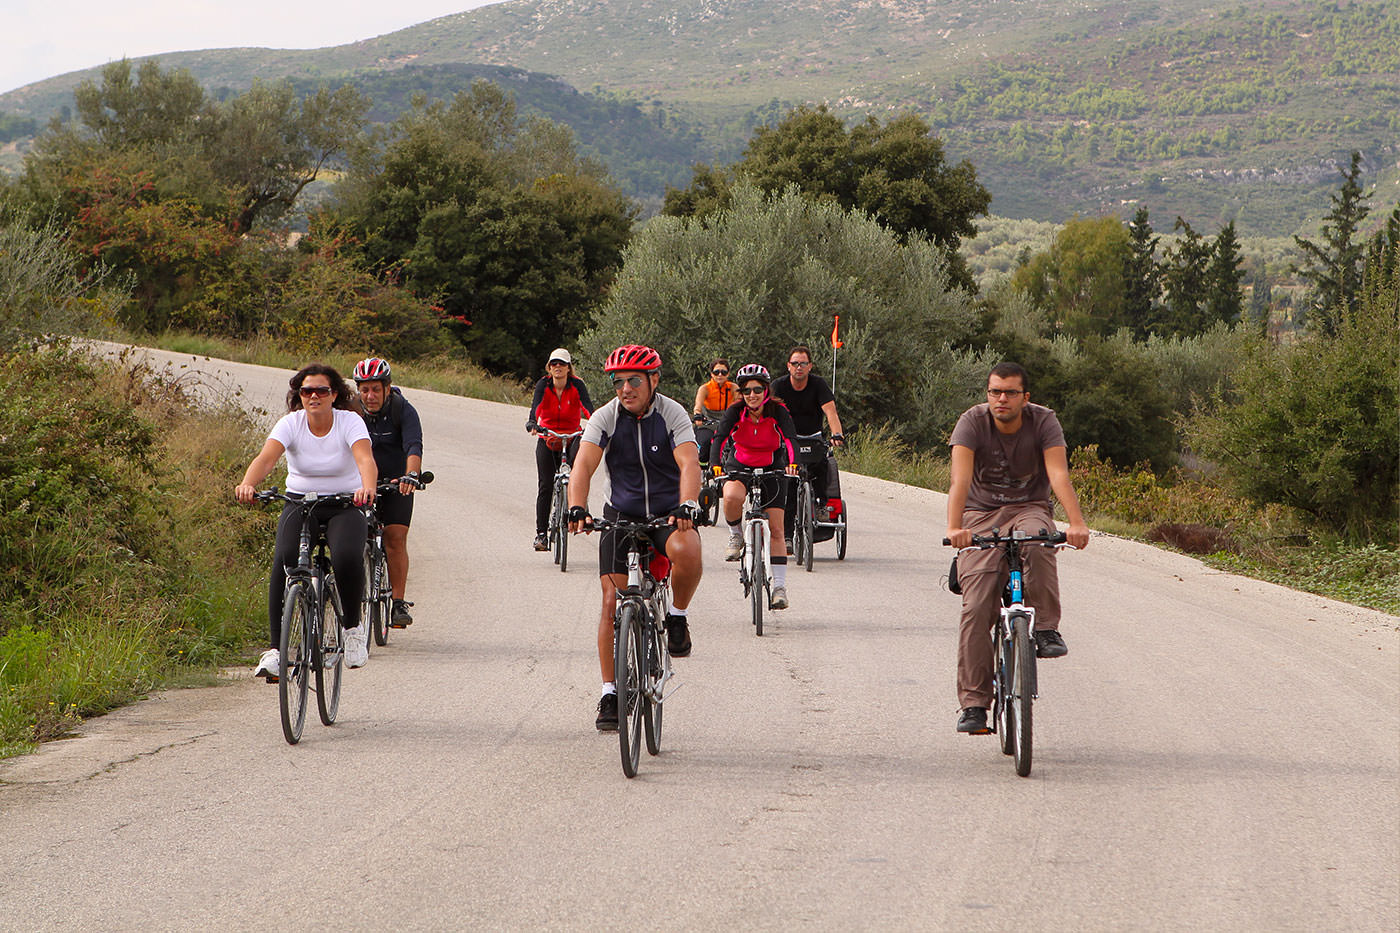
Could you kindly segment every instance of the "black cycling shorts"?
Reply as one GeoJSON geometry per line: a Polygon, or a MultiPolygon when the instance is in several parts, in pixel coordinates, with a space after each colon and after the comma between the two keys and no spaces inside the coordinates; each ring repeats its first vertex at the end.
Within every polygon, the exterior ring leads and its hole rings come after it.
{"type": "MultiPolygon", "coordinates": [[[[628,543],[626,537],[611,529],[600,532],[599,553],[600,576],[611,574],[626,575],[627,568],[628,543]]],[[[665,545],[671,534],[675,532],[674,526],[668,526],[663,529],[656,529],[649,532],[653,550],[665,555],[665,545]]],[[[603,517],[609,519],[640,520],[630,516],[624,516],[610,506],[604,505],[603,517]]]]}
{"type": "Polygon", "coordinates": [[[414,496],[405,496],[396,491],[381,493],[377,498],[374,506],[376,515],[383,525],[397,525],[410,526],[414,496]]]}

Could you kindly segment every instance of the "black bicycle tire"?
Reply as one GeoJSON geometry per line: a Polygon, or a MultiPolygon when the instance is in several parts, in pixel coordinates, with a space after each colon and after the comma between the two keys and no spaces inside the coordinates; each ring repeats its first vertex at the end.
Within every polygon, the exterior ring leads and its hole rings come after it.
{"type": "Polygon", "coordinates": [[[643,713],[639,672],[642,659],[638,652],[640,623],[636,616],[639,607],[629,603],[621,607],[615,620],[614,674],[618,705],[618,734],[623,773],[629,778],[635,777],[638,771],[643,713]]]}
{"type": "Polygon", "coordinates": [[[563,489],[556,479],[552,493],[550,522],[548,530],[554,563],[559,564],[563,561],[562,550],[566,536],[564,517],[565,501],[563,489]]]}
{"type": "Polygon", "coordinates": [[[807,572],[812,572],[814,568],[815,534],[815,520],[814,516],[815,500],[809,483],[803,483],[803,488],[806,494],[802,503],[803,511],[802,523],[804,527],[803,536],[805,540],[804,553],[799,559],[807,572]]]}
{"type": "Polygon", "coordinates": [[[994,705],[994,720],[999,734],[1001,749],[1004,755],[1013,756],[1015,749],[1015,721],[1013,716],[1011,700],[1015,666],[1014,643],[1001,634],[1002,621],[998,619],[998,635],[995,646],[996,655],[994,659],[998,672],[994,705]]]}
{"type": "Polygon", "coordinates": [[[318,713],[322,724],[328,726],[334,724],[337,716],[343,677],[345,632],[339,612],[336,608],[338,596],[332,579],[328,578],[323,584],[326,588],[321,609],[320,641],[314,654],[314,664],[318,713]],[[334,664],[328,669],[325,662],[327,647],[335,654],[334,664]]]}
{"type": "Polygon", "coordinates": [[[762,561],[762,543],[761,538],[763,531],[762,524],[755,523],[750,526],[750,541],[746,544],[752,550],[751,577],[749,595],[751,603],[751,616],[756,636],[762,637],[763,632],[763,617],[764,605],[767,599],[767,582],[762,561]]]}
{"type": "Polygon", "coordinates": [[[646,746],[649,755],[659,755],[660,747],[663,707],[662,703],[651,698],[650,694],[656,690],[661,681],[662,663],[662,648],[660,640],[666,637],[655,625],[649,624],[642,629],[646,675],[644,679],[648,694],[643,697],[644,727],[646,746]]]}
{"type": "Polygon", "coordinates": [[[375,643],[379,646],[385,646],[389,643],[392,627],[392,593],[386,556],[382,549],[375,547],[375,575],[366,583],[373,586],[375,607],[372,620],[372,630],[375,643]]]}
{"type": "Polygon", "coordinates": [[[284,602],[279,649],[280,657],[278,674],[279,712],[284,737],[289,744],[296,744],[300,741],[305,721],[307,695],[309,690],[309,641],[307,635],[308,621],[305,614],[309,607],[309,594],[305,583],[296,582],[287,588],[284,602]]]}
{"type": "Polygon", "coordinates": [[[841,510],[835,535],[837,542],[837,560],[844,560],[846,556],[848,531],[848,503],[843,500],[841,504],[841,510]]]}
{"type": "Polygon", "coordinates": [[[558,531],[557,560],[561,574],[567,571],[568,549],[568,544],[569,534],[565,518],[562,510],[564,506],[561,503],[561,510],[560,523],[558,531]]]}
{"type": "Polygon", "coordinates": [[[1015,619],[1013,625],[1013,639],[1016,658],[1016,670],[1013,680],[1013,690],[1014,716],[1016,720],[1016,737],[1014,758],[1017,775],[1024,777],[1030,775],[1033,753],[1033,734],[1032,721],[1035,648],[1029,630],[1029,620],[1023,616],[1015,619]]]}

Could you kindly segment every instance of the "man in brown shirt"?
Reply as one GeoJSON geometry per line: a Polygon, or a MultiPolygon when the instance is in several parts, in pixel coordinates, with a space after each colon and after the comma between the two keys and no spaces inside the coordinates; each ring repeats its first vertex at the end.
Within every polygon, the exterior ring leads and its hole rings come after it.
{"type": "MultiPolygon", "coordinates": [[[[1069,476],[1065,439],[1053,410],[1029,403],[1028,375],[1017,363],[1002,363],[993,368],[988,379],[987,402],[973,406],[961,416],[951,435],[951,482],[948,497],[948,538],[954,547],[969,547],[973,535],[999,528],[1004,535],[1018,529],[1031,534],[1055,529],[1050,496],[1052,491],[1068,515],[1067,543],[1082,550],[1090,537],[1069,476]]],[[[1009,572],[1001,550],[962,552],[957,563],[963,601],[958,659],[957,686],[961,711],[956,731],[971,734],[988,734],[987,709],[992,702],[993,630],[999,616],[1000,599],[1009,572]]],[[[1060,606],[1054,549],[1034,546],[1025,550],[1025,602],[1036,609],[1035,641],[1039,658],[1055,658],[1068,653],[1059,631],[1060,606]]]]}

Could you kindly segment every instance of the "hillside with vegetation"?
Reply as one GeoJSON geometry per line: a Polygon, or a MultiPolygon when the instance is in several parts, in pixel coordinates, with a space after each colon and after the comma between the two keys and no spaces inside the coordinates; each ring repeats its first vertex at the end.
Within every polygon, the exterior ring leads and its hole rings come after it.
{"type": "MultiPolygon", "coordinates": [[[[1062,221],[1077,212],[1131,215],[1138,207],[1212,226],[1234,221],[1243,235],[1281,235],[1312,230],[1339,167],[1355,149],[1383,201],[1395,201],[1400,59],[1400,7],[1393,3],[1304,0],[1244,0],[1226,9],[1208,0],[948,0],[938,3],[898,0],[853,4],[826,0],[513,0],[344,46],[310,51],[239,49],[161,55],[162,66],[188,69],[216,95],[243,90],[255,79],[291,78],[300,85],[351,81],[382,104],[400,100],[410,87],[447,99],[491,65],[520,70],[496,75],[531,109],[574,128],[582,151],[601,159],[632,194],[654,203],[667,185],[681,185],[691,162],[734,159],[756,126],[774,121],[799,104],[826,104],[845,119],[912,113],[926,120],[943,139],[950,157],[974,162],[1000,216],[1062,221]]],[[[53,78],[0,96],[0,116],[42,122],[71,104],[72,88],[96,70],[53,78]]]]}

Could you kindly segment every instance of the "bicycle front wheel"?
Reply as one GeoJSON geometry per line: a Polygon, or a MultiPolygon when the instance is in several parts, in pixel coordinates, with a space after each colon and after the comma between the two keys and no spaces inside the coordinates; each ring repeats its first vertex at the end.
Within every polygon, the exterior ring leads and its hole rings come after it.
{"type": "Polygon", "coordinates": [[[663,706],[659,693],[664,667],[661,638],[665,637],[654,623],[643,626],[644,666],[644,690],[642,702],[647,752],[652,756],[659,755],[662,724],[663,706]]]}
{"type": "Polygon", "coordinates": [[[1012,708],[1013,683],[1016,665],[1014,642],[1003,634],[1003,622],[999,619],[997,633],[995,662],[997,666],[995,681],[994,713],[1000,737],[1000,742],[1002,753],[1009,756],[1014,754],[1016,722],[1012,708]]]}
{"type": "Polygon", "coordinates": [[[794,546],[795,555],[799,564],[803,565],[807,572],[812,572],[814,567],[815,521],[815,507],[810,483],[802,483],[800,487],[797,518],[799,529],[798,533],[803,543],[801,550],[794,546]]]}
{"type": "Polygon", "coordinates": [[[1015,669],[1012,679],[1012,713],[1015,723],[1014,762],[1017,774],[1023,777],[1030,774],[1032,763],[1032,708],[1034,688],[1034,649],[1029,630],[1029,620],[1023,616],[1015,618],[1013,625],[1013,649],[1015,657],[1015,669]]]}
{"type": "Polygon", "coordinates": [[[548,532],[553,551],[553,561],[564,570],[564,555],[567,545],[566,540],[567,534],[565,522],[566,502],[566,487],[557,481],[554,486],[548,532]]]}
{"type": "Polygon", "coordinates": [[[311,656],[311,595],[305,582],[297,582],[288,587],[285,597],[280,633],[279,694],[280,716],[284,737],[289,744],[297,744],[300,740],[305,720],[310,673],[311,656]]]}
{"type": "Polygon", "coordinates": [[[750,535],[747,547],[750,555],[750,584],[749,593],[751,604],[752,622],[757,636],[763,636],[763,614],[767,596],[768,587],[767,568],[763,560],[763,536],[765,531],[761,523],[755,523],[750,526],[750,535]]]}
{"type": "Polygon", "coordinates": [[[642,706],[644,699],[641,688],[641,666],[644,659],[641,629],[640,607],[629,602],[620,609],[615,620],[615,680],[618,702],[618,731],[623,772],[629,778],[635,777],[638,769],[644,714],[642,706]]]}
{"type": "Polygon", "coordinates": [[[324,583],[319,627],[320,631],[316,650],[313,655],[315,674],[318,712],[322,723],[328,726],[334,723],[338,712],[344,661],[344,630],[339,596],[332,577],[324,583]]]}
{"type": "Polygon", "coordinates": [[[848,501],[842,500],[841,510],[838,520],[838,524],[834,534],[837,546],[837,560],[844,560],[846,556],[848,529],[848,501]]]}

